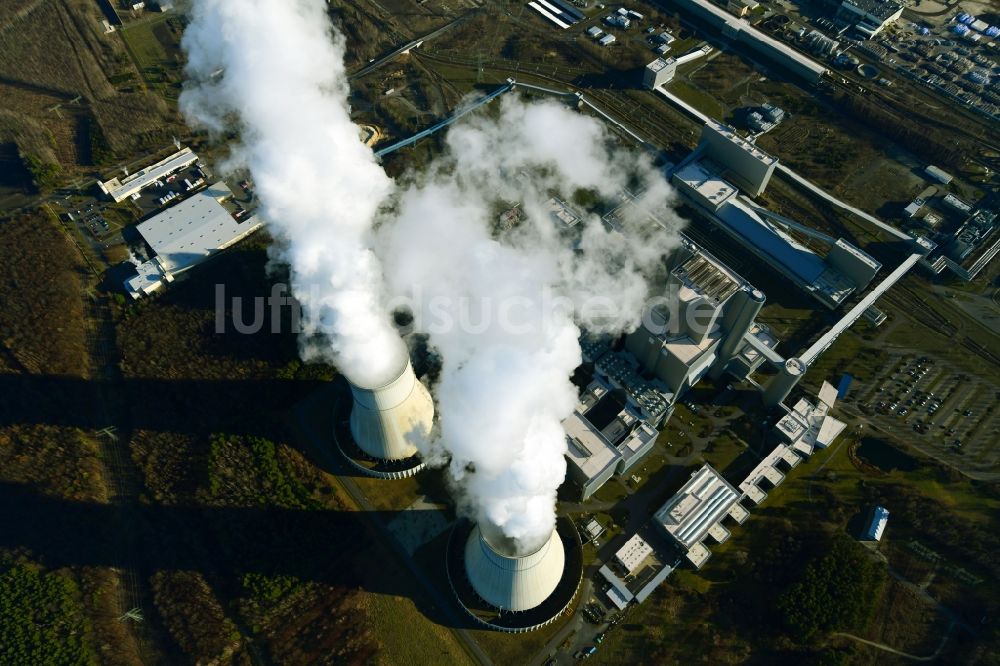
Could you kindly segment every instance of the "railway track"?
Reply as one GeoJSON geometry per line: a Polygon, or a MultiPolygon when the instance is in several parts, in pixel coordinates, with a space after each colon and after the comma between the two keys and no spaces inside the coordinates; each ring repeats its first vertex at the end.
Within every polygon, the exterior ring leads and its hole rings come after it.
{"type": "Polygon", "coordinates": [[[900,313],[904,316],[951,339],[965,349],[991,364],[1000,367],[1000,356],[993,352],[963,333],[962,327],[958,325],[926,303],[926,301],[906,287],[897,285],[896,289],[889,292],[883,297],[892,304],[896,305],[900,313]]]}

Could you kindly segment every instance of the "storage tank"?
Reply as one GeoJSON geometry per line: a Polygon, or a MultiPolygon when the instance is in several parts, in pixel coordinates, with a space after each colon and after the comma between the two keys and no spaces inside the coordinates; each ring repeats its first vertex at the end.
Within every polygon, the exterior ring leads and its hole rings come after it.
{"type": "Polygon", "coordinates": [[[350,432],[357,446],[373,458],[385,460],[404,460],[417,454],[416,444],[429,436],[434,416],[433,402],[429,393],[422,383],[417,380],[410,362],[407,358],[405,364],[394,379],[377,387],[354,381],[348,377],[354,401],[350,417],[350,432]]]}

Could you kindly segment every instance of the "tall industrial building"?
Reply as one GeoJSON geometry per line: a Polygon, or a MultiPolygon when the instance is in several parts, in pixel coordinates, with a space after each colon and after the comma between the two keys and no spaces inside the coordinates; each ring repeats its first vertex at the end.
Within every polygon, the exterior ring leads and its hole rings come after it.
{"type": "Polygon", "coordinates": [[[771,380],[764,392],[763,399],[765,405],[774,406],[784,400],[808,370],[807,366],[798,358],[789,358],[785,362],[778,375],[771,380]]]}
{"type": "Polygon", "coordinates": [[[417,454],[416,443],[429,436],[434,416],[433,402],[429,393],[422,383],[417,380],[408,358],[396,378],[380,386],[368,386],[348,378],[353,396],[354,402],[350,417],[350,432],[357,446],[368,455],[379,460],[397,461],[411,458],[417,454]]]}
{"type": "Polygon", "coordinates": [[[664,59],[659,58],[651,62],[645,67],[643,77],[643,86],[651,90],[672,80],[676,71],[676,62],[674,58],[669,57],[664,59]]]}
{"type": "Polygon", "coordinates": [[[509,546],[502,545],[503,537],[488,539],[479,525],[472,530],[465,547],[465,570],[469,581],[478,595],[491,606],[508,611],[527,611],[540,605],[554,592],[562,577],[565,561],[565,554],[563,544],[555,529],[541,547],[531,553],[519,555],[509,546]]]}
{"type": "Polygon", "coordinates": [[[836,239],[761,207],[741,192],[757,195],[765,190],[778,161],[733,132],[731,128],[715,123],[708,123],[704,127],[698,147],[672,171],[671,181],[681,195],[718,227],[791,281],[829,308],[839,307],[854,291],[865,289],[882,265],[866,253],[842,239],[836,239]],[[792,231],[828,245],[830,250],[825,258],[791,235],[792,231]]]}
{"type": "Polygon", "coordinates": [[[676,396],[695,385],[713,366],[718,376],[746,344],[745,340],[765,299],[763,294],[730,269],[702,251],[693,254],[671,272],[667,287],[670,306],[652,311],[642,326],[626,337],[625,346],[645,370],[663,382],[676,396]]]}
{"type": "Polygon", "coordinates": [[[719,168],[718,173],[753,196],[758,196],[764,191],[778,163],[778,159],[768,154],[752,143],[737,135],[733,129],[720,123],[713,122],[704,124],[699,143],[702,158],[714,161],[719,168]]]}

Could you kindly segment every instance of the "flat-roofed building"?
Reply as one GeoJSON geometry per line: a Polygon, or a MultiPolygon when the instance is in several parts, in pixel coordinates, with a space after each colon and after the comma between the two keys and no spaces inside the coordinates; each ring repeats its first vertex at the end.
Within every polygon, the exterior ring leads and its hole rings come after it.
{"type": "Polygon", "coordinates": [[[694,200],[710,210],[717,211],[728,199],[737,194],[737,188],[696,161],[692,161],[675,171],[673,175],[673,184],[694,200]]]}
{"type": "Polygon", "coordinates": [[[747,512],[738,503],[742,494],[728,483],[714,468],[707,464],[693,473],[689,481],[655,513],[654,519],[664,530],[686,553],[688,560],[699,569],[710,556],[710,552],[703,542],[708,535],[718,542],[725,539],[729,531],[716,529],[727,516],[737,520],[747,518],[747,512]]]}
{"type": "Polygon", "coordinates": [[[258,217],[227,208],[222,202],[232,197],[233,193],[224,182],[220,181],[139,224],[136,228],[154,254],[153,258],[137,267],[138,275],[126,280],[125,285],[128,292],[135,298],[151,293],[179,274],[204,261],[214,254],[234,244],[264,226],[258,217]]]}
{"type": "Polygon", "coordinates": [[[862,540],[879,542],[881,540],[889,515],[888,510],[881,506],[875,506],[867,524],[862,540]]]}
{"type": "Polygon", "coordinates": [[[711,160],[719,166],[721,176],[737,185],[744,191],[753,196],[758,196],[764,191],[778,163],[778,159],[770,155],[749,141],[739,136],[733,128],[714,121],[704,124],[699,144],[703,157],[711,160]]]}
{"type": "Polygon", "coordinates": [[[856,29],[866,38],[870,39],[877,35],[886,27],[890,25],[900,18],[904,6],[890,0],[843,0],[836,14],[837,18],[846,22],[854,24],[856,29]]]}
{"type": "Polygon", "coordinates": [[[586,500],[615,474],[626,474],[651,450],[659,433],[656,429],[634,412],[606,383],[598,379],[593,381],[583,393],[575,410],[562,424],[567,436],[567,458],[570,475],[580,487],[582,499],[586,500]]]}
{"type": "Polygon", "coordinates": [[[826,448],[845,429],[846,424],[833,417],[829,413],[836,401],[837,389],[830,383],[824,381],[815,404],[804,398],[800,398],[793,408],[775,424],[775,432],[786,441],[793,450],[802,455],[810,456],[816,448],[826,448]]]}
{"type": "MultiPolygon", "coordinates": [[[[671,81],[676,71],[676,63],[675,58],[658,58],[647,65],[644,70],[643,79],[643,83],[646,88],[652,89],[671,81]]],[[[665,42],[660,46],[668,46],[669,42],[665,42]]]]}
{"type": "Polygon", "coordinates": [[[169,175],[197,161],[198,157],[190,148],[185,147],[164,159],[120,179],[116,177],[104,182],[98,182],[98,186],[102,192],[110,197],[117,203],[124,200],[148,186],[169,175]]]}
{"type": "Polygon", "coordinates": [[[622,568],[630,575],[639,569],[653,552],[652,548],[639,534],[635,534],[616,552],[615,559],[622,568]]]}

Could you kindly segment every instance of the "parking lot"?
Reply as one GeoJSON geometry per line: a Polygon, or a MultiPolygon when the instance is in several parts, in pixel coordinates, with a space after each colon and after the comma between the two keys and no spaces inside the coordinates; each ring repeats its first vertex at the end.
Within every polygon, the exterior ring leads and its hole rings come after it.
{"type": "Polygon", "coordinates": [[[995,445],[1000,426],[996,407],[1000,393],[1000,386],[982,379],[973,377],[950,365],[924,356],[896,353],[874,376],[871,382],[851,396],[879,427],[909,439],[919,448],[930,447],[929,452],[958,468],[979,471],[997,471],[998,454],[995,445]]]}

